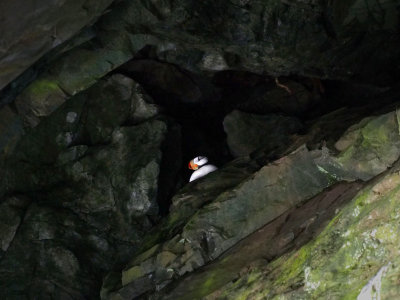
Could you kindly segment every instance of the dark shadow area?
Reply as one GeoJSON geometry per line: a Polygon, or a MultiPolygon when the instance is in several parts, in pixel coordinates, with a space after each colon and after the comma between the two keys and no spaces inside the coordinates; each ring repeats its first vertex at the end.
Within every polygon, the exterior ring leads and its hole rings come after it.
{"type": "MultiPolygon", "coordinates": [[[[276,78],[239,70],[220,71],[209,75],[195,74],[176,65],[157,60],[153,47],[145,47],[131,60],[113,72],[128,76],[141,84],[157,105],[161,107],[164,114],[176,121],[180,125],[181,143],[181,168],[175,180],[175,192],[187,183],[192,171],[187,168],[187,163],[196,156],[207,156],[212,164],[220,167],[234,158],[227,144],[227,135],[224,129],[224,118],[234,110],[257,115],[273,114],[298,118],[305,125],[295,134],[300,135],[308,134],[320,117],[341,109],[349,110],[346,114],[341,113],[336,122],[344,123],[334,131],[330,120],[328,125],[322,123],[321,128],[326,125],[327,131],[315,135],[322,140],[333,139],[340,136],[346,128],[374,110],[395,101],[393,95],[377,103],[376,99],[389,92],[391,88],[334,80],[323,80],[298,76],[282,77],[276,78]]],[[[173,193],[165,193],[161,183],[159,199],[160,211],[162,215],[167,215],[173,193]]],[[[173,164],[173,158],[162,164],[161,177],[168,177],[168,165],[173,164]]],[[[276,148],[270,155],[262,153],[268,157],[275,157],[276,148]]],[[[316,144],[310,143],[310,148],[320,147],[316,144]]],[[[175,139],[171,135],[169,139],[175,139]]]]}

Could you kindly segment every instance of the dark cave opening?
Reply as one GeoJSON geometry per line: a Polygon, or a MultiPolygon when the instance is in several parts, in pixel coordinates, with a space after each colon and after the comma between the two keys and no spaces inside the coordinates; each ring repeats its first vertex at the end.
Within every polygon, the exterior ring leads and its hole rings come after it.
{"type": "MultiPolygon", "coordinates": [[[[160,215],[167,216],[173,194],[187,183],[192,171],[187,168],[187,163],[193,158],[200,155],[207,156],[211,162],[219,168],[234,158],[227,143],[227,135],[224,129],[224,118],[234,110],[238,110],[256,115],[274,114],[298,118],[305,126],[296,132],[297,135],[305,135],[320,117],[340,109],[357,110],[361,107],[366,107],[365,112],[358,116],[354,115],[354,122],[369,113],[369,106],[377,108],[376,97],[390,89],[382,87],[348,81],[332,80],[323,80],[298,76],[275,78],[245,71],[229,70],[217,72],[208,76],[196,74],[175,65],[153,59],[149,54],[150,50],[146,48],[139,56],[118,68],[112,73],[122,73],[140,83],[156,104],[162,107],[162,112],[174,120],[180,125],[182,138],[181,147],[182,158],[181,167],[175,183],[175,188],[168,195],[163,192],[159,199],[160,215]]],[[[323,140],[331,138],[330,133],[318,136],[323,140]]],[[[333,136],[339,137],[344,129],[339,129],[333,136]]],[[[381,106],[394,101],[392,97],[381,106]]],[[[352,124],[352,120],[348,118],[345,124],[352,124]]],[[[316,145],[310,144],[309,147],[319,147],[319,141],[316,145]]],[[[279,158],[272,152],[271,159],[279,158]]]]}

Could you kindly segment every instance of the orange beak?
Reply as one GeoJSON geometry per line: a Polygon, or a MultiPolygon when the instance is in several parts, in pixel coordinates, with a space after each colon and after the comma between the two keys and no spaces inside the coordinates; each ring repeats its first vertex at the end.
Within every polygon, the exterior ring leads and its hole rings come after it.
{"type": "Polygon", "coordinates": [[[189,169],[194,170],[196,170],[200,167],[198,165],[193,162],[193,161],[192,159],[189,163],[189,169]]]}

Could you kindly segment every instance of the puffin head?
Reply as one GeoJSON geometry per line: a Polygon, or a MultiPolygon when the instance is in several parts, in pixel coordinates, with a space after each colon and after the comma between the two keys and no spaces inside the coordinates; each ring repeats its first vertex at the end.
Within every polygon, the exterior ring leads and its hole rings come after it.
{"type": "Polygon", "coordinates": [[[198,169],[202,166],[204,165],[208,162],[208,158],[203,156],[199,156],[193,159],[189,162],[189,169],[193,170],[197,170],[198,169]]]}

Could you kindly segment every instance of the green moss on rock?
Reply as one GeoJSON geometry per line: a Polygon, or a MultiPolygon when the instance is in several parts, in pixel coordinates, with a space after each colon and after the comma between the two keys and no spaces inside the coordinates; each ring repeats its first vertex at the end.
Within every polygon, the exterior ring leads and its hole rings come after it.
{"type": "Polygon", "coordinates": [[[359,193],[328,225],[316,240],[304,246],[299,250],[278,259],[272,263],[265,269],[260,269],[255,272],[260,275],[256,283],[249,283],[250,275],[223,289],[223,295],[237,299],[244,295],[251,294],[254,299],[263,299],[264,296],[273,299],[356,299],[362,290],[366,291],[373,282],[371,280],[383,266],[387,266],[392,275],[388,276],[383,274],[381,280],[382,284],[371,289],[380,288],[379,292],[382,298],[386,299],[383,295],[391,295],[399,289],[393,283],[393,274],[400,271],[398,265],[391,264],[398,260],[398,246],[400,242],[398,221],[400,208],[400,175],[396,172],[389,174],[371,184],[359,193]]]}
{"type": "Polygon", "coordinates": [[[24,121],[26,126],[31,127],[35,127],[39,122],[39,117],[47,116],[53,112],[65,101],[67,97],[59,86],[59,82],[53,79],[42,77],[33,82],[18,96],[15,102],[19,115],[24,121]]]}

